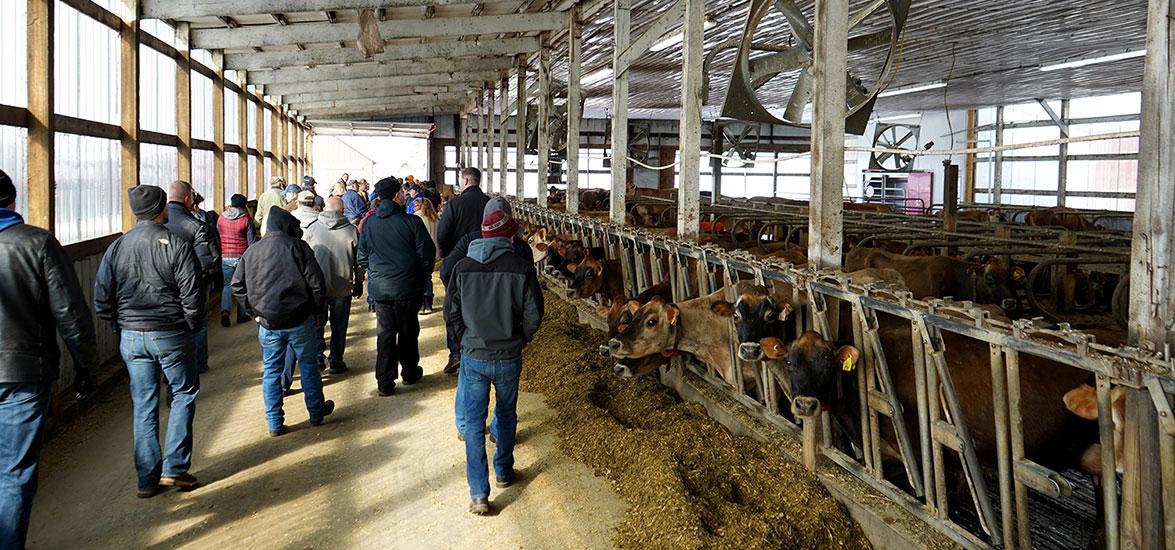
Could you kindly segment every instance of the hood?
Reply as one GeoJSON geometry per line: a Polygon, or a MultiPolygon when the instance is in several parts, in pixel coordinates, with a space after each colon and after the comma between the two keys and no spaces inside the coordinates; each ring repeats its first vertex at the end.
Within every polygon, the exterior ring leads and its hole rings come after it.
{"type": "Polygon", "coordinates": [[[266,227],[266,235],[280,233],[298,238],[302,238],[302,231],[298,219],[294,217],[291,213],[278,206],[272,206],[265,219],[266,227]]]}
{"type": "Polygon", "coordinates": [[[382,200],[379,205],[376,214],[378,217],[385,218],[395,214],[401,214],[405,213],[405,207],[396,203],[394,200],[382,200]]]}
{"type": "Polygon", "coordinates": [[[492,262],[513,249],[509,239],[502,237],[497,237],[493,238],[484,238],[475,240],[470,243],[468,253],[468,257],[480,263],[485,264],[492,262]]]}
{"type": "Polygon", "coordinates": [[[15,225],[23,224],[24,221],[20,214],[12,210],[4,209],[0,209],[0,232],[1,232],[15,225]]]}
{"type": "Polygon", "coordinates": [[[221,216],[229,220],[235,220],[244,217],[249,216],[245,210],[233,207],[226,207],[221,216]]]}
{"type": "Polygon", "coordinates": [[[318,214],[318,221],[331,230],[338,229],[352,223],[343,214],[331,211],[325,211],[318,214]]]}

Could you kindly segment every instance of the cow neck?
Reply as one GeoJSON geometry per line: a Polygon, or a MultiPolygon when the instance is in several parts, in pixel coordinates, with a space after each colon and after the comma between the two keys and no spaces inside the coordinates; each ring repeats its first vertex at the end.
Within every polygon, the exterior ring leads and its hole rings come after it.
{"type": "Polygon", "coordinates": [[[688,353],[716,367],[728,380],[732,370],[730,363],[730,334],[723,317],[719,330],[707,329],[717,325],[713,322],[716,318],[710,309],[715,300],[722,300],[725,296],[719,292],[711,295],[686,301],[679,304],[680,313],[674,337],[674,352],[683,352],[688,353]]]}

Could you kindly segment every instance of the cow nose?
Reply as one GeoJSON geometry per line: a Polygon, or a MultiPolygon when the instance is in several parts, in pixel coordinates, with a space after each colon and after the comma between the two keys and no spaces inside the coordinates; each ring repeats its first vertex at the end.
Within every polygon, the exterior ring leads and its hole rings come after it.
{"type": "Polygon", "coordinates": [[[608,344],[598,346],[598,353],[602,356],[606,357],[610,356],[610,348],[608,344]]]}
{"type": "Polygon", "coordinates": [[[820,410],[820,402],[818,398],[800,396],[793,399],[791,408],[794,416],[801,417],[808,417],[815,416],[820,410]]]}
{"type": "Polygon", "coordinates": [[[617,364],[613,366],[614,375],[615,374],[620,377],[625,378],[631,378],[632,374],[631,369],[626,365],[621,364],[617,364]]]}
{"type": "Polygon", "coordinates": [[[1018,300],[1013,298],[1009,298],[1001,301],[1000,307],[1006,312],[1012,312],[1017,310],[1019,305],[1018,300]]]}
{"type": "Polygon", "coordinates": [[[623,344],[617,339],[610,339],[608,345],[609,351],[611,355],[616,355],[620,350],[623,344]]]}
{"type": "Polygon", "coordinates": [[[575,298],[577,293],[573,285],[572,287],[565,290],[566,299],[567,298],[575,298]]]}
{"type": "Polygon", "coordinates": [[[761,344],[756,342],[748,342],[746,343],[741,343],[739,347],[739,358],[745,361],[759,361],[765,358],[761,344]]]}

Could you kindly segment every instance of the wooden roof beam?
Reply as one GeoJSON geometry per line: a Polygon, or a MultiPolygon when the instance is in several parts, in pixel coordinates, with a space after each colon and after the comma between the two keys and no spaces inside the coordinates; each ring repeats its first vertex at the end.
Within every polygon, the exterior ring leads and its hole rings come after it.
{"type": "Polygon", "coordinates": [[[306,68],[289,68],[277,70],[248,71],[248,82],[252,84],[287,84],[328,80],[403,76],[408,75],[441,74],[493,70],[509,70],[513,65],[514,61],[511,57],[502,56],[487,58],[471,58],[453,61],[419,61],[411,60],[326,67],[306,68]]]}
{"type": "Polygon", "coordinates": [[[453,41],[449,42],[388,46],[383,54],[378,54],[371,60],[366,60],[356,49],[317,49],[300,52],[278,52],[226,54],[225,58],[226,68],[236,70],[260,70],[284,67],[299,67],[414,59],[432,60],[477,57],[510,56],[537,51],[539,42],[535,37],[495,40],[453,41]]]}
{"type": "Polygon", "coordinates": [[[288,13],[309,12],[323,12],[325,7],[330,7],[329,13],[342,10],[374,9],[406,7],[441,6],[472,3],[468,0],[331,0],[327,2],[320,0],[141,0],[143,18],[176,19],[188,19],[201,17],[257,15],[265,15],[276,12],[288,13]]]}
{"type": "MultiPolygon", "coordinates": [[[[358,78],[351,79],[267,85],[264,90],[266,94],[283,96],[308,93],[331,92],[377,88],[389,88],[405,85],[404,76],[390,77],[358,78]]],[[[413,77],[410,82],[415,86],[427,86],[456,85],[494,81],[502,77],[505,71],[476,71],[478,72],[442,74],[425,74],[413,77]]]]}
{"type": "Polygon", "coordinates": [[[328,109],[347,109],[361,107],[374,107],[403,104],[408,105],[415,104],[419,105],[441,103],[453,103],[463,101],[468,97],[469,92],[452,92],[443,94],[399,95],[393,95],[360,99],[349,99],[322,101],[317,101],[292,104],[292,108],[300,112],[328,109]]]}

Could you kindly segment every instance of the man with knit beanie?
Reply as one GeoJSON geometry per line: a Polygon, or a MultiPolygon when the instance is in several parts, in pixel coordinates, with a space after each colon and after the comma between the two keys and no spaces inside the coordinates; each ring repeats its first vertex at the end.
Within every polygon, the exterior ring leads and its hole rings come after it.
{"type": "MultiPolygon", "coordinates": [[[[241,257],[247,248],[257,240],[256,231],[247,211],[247,200],[244,195],[234,194],[230,199],[230,203],[217,222],[222,258],[221,267],[224,283],[221,299],[221,326],[229,327],[233,299],[230,284],[241,257]]],[[[243,302],[237,301],[236,323],[244,323],[248,318],[243,302]]]]}
{"type": "Polygon", "coordinates": [[[167,197],[160,187],[141,185],[128,190],[130,208],[138,221],[135,226],[109,246],[99,267],[94,292],[94,306],[98,317],[109,322],[120,336],[120,352],[128,370],[134,414],[134,459],[138,477],[138,497],[148,498],[158,493],[161,487],[194,488],[198,483],[189,472],[192,454],[192,429],[199,386],[193,336],[204,324],[205,301],[203,271],[192,244],[170,232],[163,224],[168,220],[167,197]],[[164,448],[160,448],[158,430],[160,373],[166,381],[172,399],[164,448]]]}
{"type": "Polygon", "coordinates": [[[465,418],[466,472],[471,496],[470,511],[481,516],[489,512],[489,484],[485,443],[490,387],[494,388],[496,402],[490,432],[498,445],[493,460],[497,488],[507,488],[514,480],[514,447],[517,423],[516,407],[523,348],[534,338],[543,317],[543,300],[534,265],[515,252],[511,242],[520,230],[517,222],[504,211],[495,211],[484,218],[481,225],[483,238],[470,243],[468,256],[454,266],[448,288],[450,305],[446,312],[446,321],[452,324],[461,347],[461,373],[458,383],[459,408],[465,418]]]}

